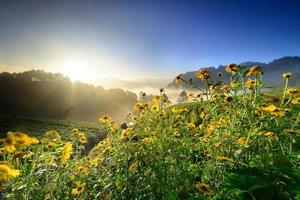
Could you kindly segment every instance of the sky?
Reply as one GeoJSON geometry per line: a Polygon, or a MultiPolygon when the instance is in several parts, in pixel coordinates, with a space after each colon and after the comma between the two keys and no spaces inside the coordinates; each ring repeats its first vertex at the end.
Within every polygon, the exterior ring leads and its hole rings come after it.
{"type": "Polygon", "coordinates": [[[124,0],[120,1],[109,0],[105,1],[87,0],[51,0],[47,1],[35,0],[0,0],[0,71],[18,72],[31,69],[41,69],[53,72],[61,72],[71,77],[71,79],[94,83],[104,78],[111,77],[126,80],[173,77],[177,74],[196,70],[201,67],[212,66],[216,67],[221,64],[236,63],[247,61],[269,62],[277,58],[288,55],[293,56],[300,55],[300,1],[284,0],[217,0],[177,1],[173,0],[149,1],[138,0],[128,1],[124,0]]]}

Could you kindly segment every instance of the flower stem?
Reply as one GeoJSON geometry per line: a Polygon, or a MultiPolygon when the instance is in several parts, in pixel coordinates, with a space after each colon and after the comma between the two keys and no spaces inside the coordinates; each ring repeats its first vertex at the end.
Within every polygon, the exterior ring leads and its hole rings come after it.
{"type": "Polygon", "coordinates": [[[282,107],[285,99],[287,87],[288,85],[288,78],[286,78],[285,85],[283,93],[282,101],[281,102],[280,107],[282,107]]]}

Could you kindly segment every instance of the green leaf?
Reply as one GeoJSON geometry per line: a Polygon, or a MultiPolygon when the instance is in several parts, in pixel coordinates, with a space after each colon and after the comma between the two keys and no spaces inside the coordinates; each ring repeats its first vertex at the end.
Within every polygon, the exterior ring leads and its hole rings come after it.
{"type": "Polygon", "coordinates": [[[177,193],[175,193],[172,191],[167,191],[167,200],[178,200],[179,199],[176,194],[177,193]]]}
{"type": "Polygon", "coordinates": [[[242,193],[245,192],[249,192],[269,186],[268,185],[265,181],[265,180],[256,176],[250,176],[239,174],[232,174],[223,182],[222,187],[223,185],[224,189],[237,191],[242,193]]]}

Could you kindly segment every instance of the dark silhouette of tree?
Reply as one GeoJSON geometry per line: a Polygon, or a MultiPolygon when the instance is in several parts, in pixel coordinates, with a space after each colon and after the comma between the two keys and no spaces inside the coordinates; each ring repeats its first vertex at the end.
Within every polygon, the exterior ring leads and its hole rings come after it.
{"type": "Polygon", "coordinates": [[[165,101],[166,101],[170,98],[166,95],[168,94],[163,93],[163,95],[162,96],[165,101]]]}
{"type": "Polygon", "coordinates": [[[78,82],[72,83],[69,78],[59,73],[49,73],[42,70],[32,70],[21,73],[8,73],[6,72],[0,73],[0,94],[2,94],[0,100],[0,115],[7,115],[22,116],[46,118],[83,120],[94,121],[98,120],[99,116],[104,115],[110,115],[116,120],[122,120],[133,107],[137,100],[137,97],[134,93],[120,89],[105,90],[100,86],[95,87],[95,86],[77,81],[78,82]]]}
{"type": "Polygon", "coordinates": [[[185,90],[183,90],[179,95],[178,99],[177,100],[178,103],[182,103],[187,101],[188,99],[188,98],[187,94],[185,90]]]}

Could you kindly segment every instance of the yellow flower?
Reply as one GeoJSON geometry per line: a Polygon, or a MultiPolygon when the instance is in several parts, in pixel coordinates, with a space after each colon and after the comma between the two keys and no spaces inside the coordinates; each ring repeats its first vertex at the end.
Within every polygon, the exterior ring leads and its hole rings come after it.
{"type": "Polygon", "coordinates": [[[300,97],[298,98],[293,99],[291,103],[296,105],[300,105],[300,97]]]}
{"type": "Polygon", "coordinates": [[[117,126],[116,122],[112,121],[109,123],[109,126],[112,131],[117,130],[118,127],[117,126]]]}
{"type": "Polygon", "coordinates": [[[0,156],[5,152],[5,148],[0,148],[0,156]]]}
{"type": "Polygon", "coordinates": [[[195,98],[193,93],[190,93],[188,96],[189,99],[194,99],[195,98]]]}
{"type": "Polygon", "coordinates": [[[78,182],[77,180],[76,185],[72,190],[72,194],[75,195],[79,195],[84,191],[86,183],[81,183],[79,180],[78,182]]]}
{"type": "Polygon", "coordinates": [[[214,85],[210,85],[212,86],[209,86],[209,90],[212,91],[216,90],[217,88],[218,87],[214,85]]]}
{"type": "Polygon", "coordinates": [[[174,107],[174,109],[173,107],[171,111],[174,113],[176,113],[180,112],[180,108],[179,110],[177,107],[174,107]]]}
{"type": "Polygon", "coordinates": [[[281,117],[285,116],[285,112],[278,109],[270,113],[274,116],[277,117],[281,117]]]}
{"type": "Polygon", "coordinates": [[[225,102],[228,103],[232,102],[233,101],[233,97],[229,96],[225,97],[225,102]]]}
{"type": "Polygon", "coordinates": [[[13,152],[17,150],[18,149],[24,148],[30,145],[38,144],[39,142],[39,140],[33,137],[29,137],[27,134],[18,132],[8,132],[7,135],[7,137],[3,142],[7,151],[9,152],[13,152]]]}
{"type": "Polygon", "coordinates": [[[241,145],[244,145],[247,139],[246,137],[240,137],[236,142],[241,145]]]}
{"type": "Polygon", "coordinates": [[[144,137],[146,138],[142,138],[144,139],[142,140],[144,144],[147,144],[153,142],[153,139],[149,137],[144,137]]]}
{"type": "Polygon", "coordinates": [[[204,119],[206,117],[207,113],[205,112],[201,112],[200,117],[202,119],[204,119]]]}
{"type": "Polygon", "coordinates": [[[85,174],[85,175],[89,173],[89,168],[83,165],[79,166],[77,169],[80,173],[85,174]]]}
{"type": "Polygon", "coordinates": [[[204,183],[197,183],[195,186],[195,187],[199,193],[206,194],[206,195],[211,193],[211,191],[208,185],[204,183]]]}
{"type": "Polygon", "coordinates": [[[291,77],[292,75],[292,73],[288,72],[282,74],[283,78],[287,79],[291,77]]]}
{"type": "Polygon", "coordinates": [[[278,107],[272,104],[271,105],[265,106],[262,107],[262,110],[268,112],[273,112],[277,110],[278,108],[278,107]]]}
{"type": "Polygon", "coordinates": [[[199,79],[203,80],[207,80],[210,79],[210,75],[207,69],[203,69],[199,70],[197,73],[196,71],[196,75],[199,79]]]}
{"type": "Polygon", "coordinates": [[[225,69],[226,72],[231,73],[233,74],[237,72],[238,69],[238,65],[236,64],[228,64],[225,69]]]}
{"type": "Polygon", "coordinates": [[[49,200],[51,197],[51,193],[49,192],[47,192],[44,197],[44,200],[49,200]]]}
{"type": "Polygon", "coordinates": [[[3,181],[5,181],[18,176],[20,175],[20,170],[16,170],[11,168],[6,164],[0,164],[0,182],[3,181]]]}
{"type": "Polygon", "coordinates": [[[124,130],[123,129],[121,136],[123,138],[131,136],[133,133],[133,129],[132,128],[128,128],[124,130]]]}
{"type": "Polygon", "coordinates": [[[80,134],[79,142],[82,144],[83,144],[87,143],[87,139],[85,134],[83,133],[80,134]]]}
{"type": "Polygon", "coordinates": [[[147,110],[149,108],[149,104],[148,103],[144,103],[143,106],[144,110],[147,110]]]}
{"type": "Polygon", "coordinates": [[[177,75],[175,79],[175,83],[177,84],[181,82],[182,80],[181,75],[177,75]]]}
{"type": "Polygon", "coordinates": [[[175,116],[177,120],[182,121],[184,121],[185,118],[181,115],[177,115],[175,116]]]}
{"type": "Polygon", "coordinates": [[[72,151],[72,144],[69,142],[67,142],[63,148],[62,150],[61,161],[63,163],[64,163],[70,158],[72,151]]]}
{"type": "Polygon", "coordinates": [[[246,88],[249,90],[253,90],[255,85],[255,81],[251,79],[248,79],[245,83],[246,88]]]}
{"type": "Polygon", "coordinates": [[[264,134],[264,135],[268,137],[274,137],[275,135],[275,133],[270,131],[264,134]]]}
{"type": "Polygon", "coordinates": [[[215,147],[219,147],[221,144],[220,140],[219,142],[215,143],[214,145],[215,147]]]}
{"type": "Polygon", "coordinates": [[[144,109],[143,104],[139,102],[137,103],[136,103],[134,108],[136,109],[134,110],[140,111],[144,109]]]}
{"type": "Polygon", "coordinates": [[[90,160],[90,164],[95,167],[96,166],[97,166],[102,163],[104,159],[100,157],[96,157],[96,158],[90,160]]]}
{"type": "Polygon", "coordinates": [[[47,131],[46,134],[46,136],[51,138],[54,139],[61,139],[60,134],[59,136],[58,132],[54,131],[47,131]]]}
{"type": "Polygon", "coordinates": [[[230,87],[235,87],[239,86],[239,85],[238,81],[234,80],[232,80],[230,84],[232,86],[230,87]]]}
{"type": "Polygon", "coordinates": [[[188,127],[192,129],[196,128],[196,125],[193,123],[188,123],[188,127]]]}
{"type": "Polygon", "coordinates": [[[157,105],[153,105],[151,109],[151,111],[156,112],[160,111],[159,110],[159,106],[157,105]]]}
{"type": "Polygon", "coordinates": [[[80,135],[78,134],[80,133],[78,129],[77,128],[73,128],[71,132],[71,135],[76,137],[80,135]]]}
{"type": "Polygon", "coordinates": [[[108,123],[110,121],[110,117],[106,116],[102,116],[99,120],[99,122],[104,123],[108,123]]]}
{"type": "Polygon", "coordinates": [[[285,132],[291,134],[300,134],[300,130],[294,130],[288,129],[284,129],[285,132]]]}
{"type": "Polygon", "coordinates": [[[213,99],[211,100],[216,100],[220,95],[221,94],[215,93],[213,94],[212,94],[211,98],[213,99]]]}
{"type": "Polygon", "coordinates": [[[234,162],[234,160],[228,157],[221,156],[217,156],[216,159],[222,161],[227,161],[234,162]]]}
{"type": "Polygon", "coordinates": [[[263,72],[262,68],[259,66],[252,66],[248,71],[247,76],[255,75],[259,74],[263,72]]]}
{"type": "Polygon", "coordinates": [[[156,137],[158,134],[158,132],[156,131],[152,131],[151,133],[151,137],[156,137]]]}
{"type": "Polygon", "coordinates": [[[138,166],[138,162],[137,161],[133,163],[132,163],[129,168],[131,172],[132,171],[133,172],[134,170],[135,172],[138,166]]]}
{"type": "Polygon", "coordinates": [[[47,143],[47,147],[50,148],[54,147],[56,144],[56,143],[50,141],[50,142],[47,143]]]}
{"type": "Polygon", "coordinates": [[[161,98],[160,96],[156,95],[155,95],[152,100],[155,104],[156,103],[160,102],[161,98]]]}
{"type": "Polygon", "coordinates": [[[287,91],[288,94],[293,95],[300,93],[299,92],[299,90],[294,88],[289,88],[287,91]]]}
{"type": "Polygon", "coordinates": [[[230,86],[228,85],[224,85],[222,86],[221,86],[220,90],[226,92],[230,90],[230,86]]]}
{"type": "Polygon", "coordinates": [[[40,143],[38,142],[40,141],[36,138],[32,137],[29,138],[29,143],[27,144],[32,145],[40,143]]]}
{"type": "Polygon", "coordinates": [[[16,151],[16,148],[15,148],[13,139],[9,138],[6,138],[3,143],[4,143],[5,147],[5,148],[7,151],[12,153],[12,152],[16,151]]]}
{"type": "Polygon", "coordinates": [[[79,142],[82,144],[84,143],[88,143],[87,142],[86,134],[83,132],[78,132],[80,131],[76,128],[75,127],[72,131],[71,135],[74,137],[75,137],[79,138],[79,142]]]}
{"type": "Polygon", "coordinates": [[[264,105],[261,109],[266,112],[268,112],[272,115],[276,117],[281,117],[285,116],[285,111],[280,110],[278,107],[272,104],[271,105],[265,106],[264,105]]]}

